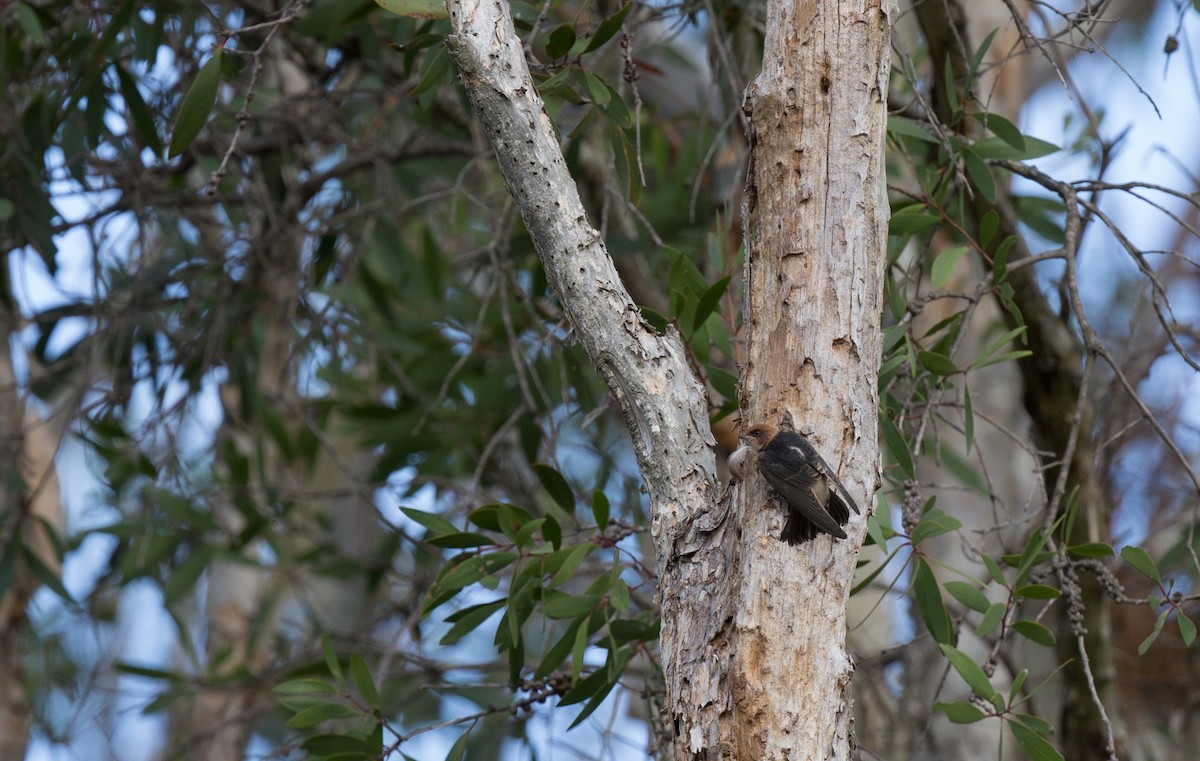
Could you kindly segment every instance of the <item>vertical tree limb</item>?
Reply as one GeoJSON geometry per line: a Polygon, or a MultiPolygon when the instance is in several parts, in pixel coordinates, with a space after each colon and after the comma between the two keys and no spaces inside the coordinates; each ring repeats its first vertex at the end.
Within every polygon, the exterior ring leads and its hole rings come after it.
{"type": "Polygon", "coordinates": [[[684,738],[675,744],[678,755],[717,745],[717,714],[728,702],[721,698],[724,649],[709,647],[724,620],[733,543],[716,500],[716,470],[704,388],[689,367],[682,342],[674,329],[661,336],[644,321],[617,274],[599,233],[590,223],[563,157],[558,139],[528,71],[524,50],[514,29],[507,3],[497,0],[449,0],[448,5],[453,32],[448,39],[449,50],[498,159],[499,166],[542,261],[548,279],[570,319],[576,335],[614,395],[624,415],[651,502],[655,548],[661,576],[662,658],[667,690],[667,712],[674,725],[669,732],[684,738]]]}
{"type": "MultiPolygon", "coordinates": [[[[842,478],[859,504],[870,508],[878,471],[877,376],[882,347],[880,319],[888,218],[884,158],[891,21],[880,4],[799,3],[785,0],[768,3],[763,69],[746,94],[745,107],[752,120],[747,230],[748,360],[744,378],[744,412],[752,419],[788,423],[807,435],[842,478]]],[[[733,684],[737,758],[849,758],[851,666],[844,643],[846,602],[866,518],[852,517],[849,541],[835,542],[824,535],[796,550],[776,542],[781,514],[759,485],[745,491],[743,530],[739,553],[747,570],[738,592],[733,684]]]]}

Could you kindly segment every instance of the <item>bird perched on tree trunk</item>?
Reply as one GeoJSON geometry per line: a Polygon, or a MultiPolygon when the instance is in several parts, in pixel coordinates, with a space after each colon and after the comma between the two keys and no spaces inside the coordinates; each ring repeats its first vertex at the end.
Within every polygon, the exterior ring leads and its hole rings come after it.
{"type": "Polygon", "coordinates": [[[794,432],[782,431],[770,424],[757,424],[749,429],[745,435],[758,450],[758,467],[769,485],[782,497],[788,508],[788,519],[779,538],[792,546],[814,538],[819,533],[826,533],[841,539],[848,538],[841,526],[848,522],[851,508],[860,515],[859,508],[832,470],[803,435],[794,432]]]}

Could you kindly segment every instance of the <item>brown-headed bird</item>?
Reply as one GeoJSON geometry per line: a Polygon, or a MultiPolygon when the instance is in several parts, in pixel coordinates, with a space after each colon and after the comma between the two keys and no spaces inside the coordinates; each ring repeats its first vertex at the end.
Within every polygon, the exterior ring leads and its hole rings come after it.
{"type": "Polygon", "coordinates": [[[848,538],[841,526],[849,522],[849,509],[860,515],[859,508],[833,471],[803,435],[787,431],[780,432],[774,425],[757,423],[744,434],[758,448],[757,465],[769,485],[783,498],[788,508],[788,519],[779,538],[792,546],[814,538],[819,533],[826,533],[841,539],[848,538]]]}

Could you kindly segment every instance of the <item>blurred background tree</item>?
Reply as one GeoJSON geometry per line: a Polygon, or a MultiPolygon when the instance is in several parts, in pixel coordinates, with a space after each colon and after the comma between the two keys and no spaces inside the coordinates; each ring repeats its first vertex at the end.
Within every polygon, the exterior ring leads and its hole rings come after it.
{"type": "MultiPolygon", "coordinates": [[[[630,758],[665,749],[654,573],[645,496],[622,420],[560,310],[443,48],[448,24],[433,7],[318,0],[310,3],[111,4],[12,2],[0,8],[5,109],[0,112],[0,248],[5,252],[0,408],[7,421],[0,521],[0,758],[263,758],[409,756],[630,758]]],[[[1197,731],[1192,658],[1197,506],[1197,216],[1194,141],[1169,142],[1197,120],[1196,9],[1185,3],[961,3],[939,0],[896,9],[889,134],[891,225],[880,392],[885,475],[851,612],[859,746],[880,758],[1099,757],[1189,759],[1197,731]]],[[[765,17],[757,4],[513,3],[514,16],[586,205],[646,320],[679,329],[710,392],[714,433],[730,447],[741,362],[741,212],[747,144],[741,94],[759,66],[765,17]]]]}

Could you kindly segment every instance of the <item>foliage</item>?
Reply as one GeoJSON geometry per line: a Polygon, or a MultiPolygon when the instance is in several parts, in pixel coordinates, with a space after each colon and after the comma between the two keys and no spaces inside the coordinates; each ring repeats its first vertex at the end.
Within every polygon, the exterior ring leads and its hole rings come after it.
{"type": "MultiPolygon", "coordinates": [[[[531,744],[541,703],[570,706],[571,726],[592,726],[616,690],[638,697],[620,718],[661,746],[656,579],[647,533],[651,524],[621,419],[572,333],[496,170],[442,45],[449,23],[426,3],[317,0],[274,8],[250,4],[69,6],[10,4],[0,39],[10,116],[0,118],[0,240],[13,262],[2,294],[13,344],[31,405],[67,418],[88,453],[93,514],[65,538],[65,559],[104,555],[85,588],[67,585],[3,515],[0,590],[21,570],[59,596],[30,630],[39,736],[71,744],[87,734],[61,707],[68,698],[95,711],[109,698],[88,687],[105,664],[54,630],[108,644],[121,628],[117,602],[147,587],[159,594],[181,657],[149,662],[136,652],[113,653],[119,676],[154,685],[143,713],[168,717],[180,748],[203,731],[185,717],[205,695],[245,693],[248,732],[280,757],[299,747],[310,758],[376,758],[436,749],[454,758],[500,757],[497,736],[531,744]],[[23,289],[21,269],[51,283],[84,250],[88,291],[47,300],[23,289]],[[243,584],[248,604],[215,610],[231,584],[243,584]],[[237,610],[243,633],[222,640],[229,610],[237,610]]],[[[886,475],[855,594],[912,601],[910,656],[899,690],[863,669],[857,677],[925,724],[935,710],[956,724],[999,723],[1029,758],[1059,758],[1069,728],[1037,706],[1084,648],[1083,616],[1113,602],[1148,604],[1142,656],[1173,623],[1185,648],[1195,641],[1193,529],[1168,531],[1166,552],[1118,545],[1111,509],[1125,497],[1117,477],[1088,480],[1071,456],[1078,451],[1101,473],[1139,455],[1160,463],[1153,515],[1173,516],[1200,488],[1172,423],[1177,397],[1142,402],[1151,365],[1163,357],[1198,368],[1170,286],[1195,287],[1195,271],[1154,263],[1104,215],[1103,194],[1151,190],[1102,181],[1117,140],[1097,115],[1065,149],[1025,132],[988,100],[1000,58],[994,31],[972,50],[939,57],[934,40],[897,57],[888,130],[892,207],[879,386],[886,475]],[[1091,321],[1078,293],[1084,222],[1107,227],[1134,265],[1125,302],[1091,321]],[[1038,383],[1028,367],[1057,362],[1047,373],[1077,379],[1046,433],[1027,398],[1019,424],[1005,418],[1038,383]],[[1082,154],[1093,179],[1067,185],[1042,173],[1035,160],[1082,154]],[[963,682],[913,709],[931,663],[963,682]],[[1156,330],[1151,360],[1113,348],[1156,330]],[[1150,581],[1146,593],[1125,593],[1126,569],[1150,581]],[[1024,465],[1014,483],[998,483],[998,464],[1024,465]],[[1029,304],[1057,296],[1053,325],[1029,304]],[[1053,329],[1067,335],[1067,355],[1054,357],[1053,329]]],[[[717,429],[738,409],[741,181],[746,148],[737,108],[758,49],[756,8],[733,5],[513,4],[517,27],[593,219],[649,323],[681,334],[709,391],[717,429]],[[707,34],[722,52],[709,61],[696,51],[707,34]]],[[[1195,265],[1193,239],[1177,258],[1195,265]]]]}

